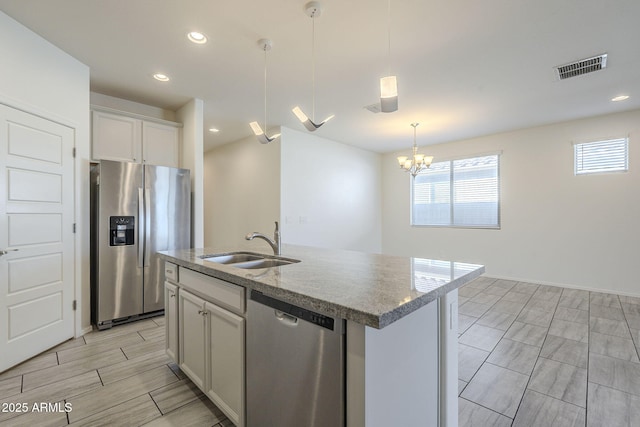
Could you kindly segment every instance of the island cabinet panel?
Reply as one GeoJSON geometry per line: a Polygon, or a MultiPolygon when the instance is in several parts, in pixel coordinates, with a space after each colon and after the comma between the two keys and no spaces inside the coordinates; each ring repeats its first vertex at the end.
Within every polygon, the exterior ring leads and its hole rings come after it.
{"type": "Polygon", "coordinates": [[[165,289],[164,295],[165,307],[165,324],[166,332],[165,347],[167,355],[175,362],[179,364],[179,351],[178,328],[178,286],[167,281],[166,280],[164,285],[165,289]]]}
{"type": "Polygon", "coordinates": [[[165,311],[167,355],[177,362],[182,370],[237,427],[245,427],[245,336],[246,320],[244,316],[244,288],[167,262],[165,268],[165,311]],[[168,326],[175,321],[175,327],[168,326]],[[177,341],[177,350],[173,347],[177,341]]]}
{"type": "Polygon", "coordinates": [[[244,413],[244,393],[245,327],[245,319],[229,311],[214,304],[206,303],[206,309],[209,314],[209,365],[210,369],[209,380],[206,394],[218,407],[222,409],[236,426],[243,425],[244,413]]]}
{"type": "Polygon", "coordinates": [[[205,390],[207,369],[206,364],[206,357],[207,347],[206,343],[207,333],[207,319],[204,300],[181,289],[178,296],[179,300],[179,341],[180,361],[179,366],[201,390],[205,390]]]}

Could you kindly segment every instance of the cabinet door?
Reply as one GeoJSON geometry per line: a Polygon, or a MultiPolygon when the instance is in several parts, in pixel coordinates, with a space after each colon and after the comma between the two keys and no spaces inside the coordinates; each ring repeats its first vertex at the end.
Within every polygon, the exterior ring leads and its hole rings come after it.
{"type": "Polygon", "coordinates": [[[179,167],[179,156],[180,128],[162,124],[144,121],[143,124],[142,136],[143,158],[143,162],[147,164],[174,167],[179,167]]]}
{"type": "Polygon", "coordinates": [[[179,305],[179,332],[178,330],[179,341],[180,367],[201,390],[205,390],[206,366],[206,359],[207,317],[205,309],[205,301],[200,298],[182,290],[178,293],[179,305]]]}
{"type": "Polygon", "coordinates": [[[165,343],[166,353],[174,362],[179,363],[179,352],[178,329],[178,287],[171,283],[165,281],[164,287],[165,287],[164,297],[165,311],[165,343]]]}
{"type": "Polygon", "coordinates": [[[92,157],[96,160],[107,160],[137,162],[141,162],[142,151],[141,147],[142,137],[142,124],[141,120],[123,116],[97,111],[93,111],[92,136],[92,157]]]}
{"type": "Polygon", "coordinates": [[[208,341],[210,365],[209,381],[206,394],[231,420],[238,427],[244,426],[244,378],[245,342],[245,319],[230,312],[216,305],[207,303],[206,308],[210,320],[208,341]]]}

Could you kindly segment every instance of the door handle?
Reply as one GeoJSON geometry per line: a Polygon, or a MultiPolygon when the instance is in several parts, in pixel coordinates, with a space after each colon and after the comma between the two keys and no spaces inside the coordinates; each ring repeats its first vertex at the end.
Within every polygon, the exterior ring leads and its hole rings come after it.
{"type": "Polygon", "coordinates": [[[138,188],[138,225],[137,223],[138,231],[138,267],[140,268],[144,267],[144,237],[145,215],[144,205],[143,188],[138,188]]]}
{"type": "Polygon", "coordinates": [[[0,250],[0,256],[6,255],[10,252],[20,251],[18,250],[20,249],[7,249],[3,250],[0,250]]]}
{"type": "Polygon", "coordinates": [[[145,200],[144,198],[145,212],[145,231],[144,254],[144,267],[150,266],[150,256],[151,246],[150,242],[151,222],[150,209],[151,211],[150,200],[150,189],[146,188],[144,191],[145,200]]]}

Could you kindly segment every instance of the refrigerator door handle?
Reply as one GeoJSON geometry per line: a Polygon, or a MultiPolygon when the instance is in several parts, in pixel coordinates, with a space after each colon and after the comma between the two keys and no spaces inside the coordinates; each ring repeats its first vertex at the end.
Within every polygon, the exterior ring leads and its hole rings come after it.
{"type": "Polygon", "coordinates": [[[145,199],[145,237],[144,260],[144,267],[150,266],[150,253],[149,253],[151,245],[150,240],[151,225],[150,210],[151,206],[150,201],[150,189],[145,189],[144,193],[145,199]]]}
{"type": "Polygon", "coordinates": [[[144,265],[144,252],[145,248],[144,235],[144,229],[146,224],[143,188],[138,187],[138,225],[137,223],[138,230],[138,267],[142,268],[144,265]]]}

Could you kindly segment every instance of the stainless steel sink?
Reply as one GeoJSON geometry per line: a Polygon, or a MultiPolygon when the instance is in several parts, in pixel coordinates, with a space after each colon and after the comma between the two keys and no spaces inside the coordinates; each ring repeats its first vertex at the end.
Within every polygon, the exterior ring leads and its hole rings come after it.
{"type": "Polygon", "coordinates": [[[254,253],[246,252],[230,252],[230,253],[210,255],[206,255],[201,257],[203,260],[222,264],[229,264],[240,263],[264,259],[264,255],[254,253]]]}
{"type": "Polygon", "coordinates": [[[261,254],[250,252],[227,252],[229,253],[214,254],[199,256],[203,260],[220,264],[224,264],[233,267],[243,269],[257,269],[274,267],[287,265],[300,262],[299,260],[261,254]]]}
{"type": "Polygon", "coordinates": [[[233,264],[232,266],[237,268],[248,269],[256,269],[273,267],[287,265],[295,263],[300,261],[296,260],[274,259],[267,258],[265,259],[245,262],[241,263],[233,264]]]}

